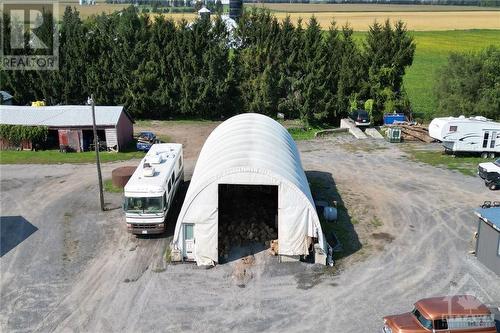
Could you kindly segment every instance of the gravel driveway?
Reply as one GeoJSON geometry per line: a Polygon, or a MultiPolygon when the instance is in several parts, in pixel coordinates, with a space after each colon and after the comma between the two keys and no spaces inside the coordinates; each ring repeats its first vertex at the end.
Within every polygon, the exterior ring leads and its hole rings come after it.
{"type": "MultiPolygon", "coordinates": [[[[234,331],[303,332],[311,329],[332,332],[378,332],[384,315],[410,310],[412,303],[420,298],[453,293],[474,293],[487,303],[500,305],[500,279],[468,253],[476,223],[472,210],[485,200],[498,199],[498,193],[488,191],[477,177],[467,177],[458,173],[409,161],[396,145],[366,141],[361,143],[347,136],[299,143],[303,165],[309,174],[323,175],[327,188],[336,188],[349,211],[365,215],[354,228],[362,246],[342,261],[340,270],[331,271],[315,265],[299,263],[279,264],[265,252],[257,253],[253,264],[246,267],[240,260],[207,270],[191,265],[167,265],[162,258],[170,237],[140,238],[125,233],[120,194],[105,194],[109,212],[98,211],[95,167],[91,165],[1,165],[1,216],[23,222],[26,238],[1,256],[0,294],[1,298],[0,331],[7,332],[39,331],[44,332],[123,332],[182,331],[227,332],[234,331]],[[372,214],[384,222],[372,230],[363,225],[372,214]]],[[[108,178],[112,169],[120,165],[134,165],[126,162],[104,165],[104,174],[108,178]]],[[[195,157],[186,160],[187,176],[191,174],[195,157]]]]}

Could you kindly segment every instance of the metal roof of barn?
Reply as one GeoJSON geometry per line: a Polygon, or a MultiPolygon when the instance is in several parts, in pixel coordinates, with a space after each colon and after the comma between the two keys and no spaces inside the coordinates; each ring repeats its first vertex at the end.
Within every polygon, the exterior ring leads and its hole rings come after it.
{"type": "MultiPolygon", "coordinates": [[[[0,123],[3,124],[33,126],[64,127],[81,127],[92,126],[92,112],[90,106],[82,105],[48,106],[35,107],[27,106],[18,106],[0,105],[0,123]]],[[[125,112],[123,106],[95,106],[96,126],[116,126],[122,111],[132,120],[129,115],[125,112]]]]}
{"type": "Polygon", "coordinates": [[[500,232],[500,207],[493,207],[489,208],[482,208],[478,209],[475,211],[477,216],[482,220],[489,224],[498,231],[500,232]]]}

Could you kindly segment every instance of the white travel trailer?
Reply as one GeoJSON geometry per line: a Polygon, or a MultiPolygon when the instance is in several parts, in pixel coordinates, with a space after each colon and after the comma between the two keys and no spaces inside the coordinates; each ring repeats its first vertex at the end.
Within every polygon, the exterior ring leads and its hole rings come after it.
{"type": "Polygon", "coordinates": [[[453,152],[474,152],[481,153],[483,157],[495,157],[495,154],[500,154],[500,123],[492,121],[483,117],[472,117],[468,118],[462,116],[456,117],[435,118],[429,125],[429,136],[442,142],[446,151],[453,152]]]}
{"type": "Polygon", "coordinates": [[[171,206],[179,185],[183,182],[184,176],[182,148],[182,144],[164,143],[166,144],[153,144],[127,183],[124,189],[124,202],[123,206],[126,216],[127,230],[132,233],[137,234],[151,234],[162,233],[165,229],[165,219],[171,206]]]}

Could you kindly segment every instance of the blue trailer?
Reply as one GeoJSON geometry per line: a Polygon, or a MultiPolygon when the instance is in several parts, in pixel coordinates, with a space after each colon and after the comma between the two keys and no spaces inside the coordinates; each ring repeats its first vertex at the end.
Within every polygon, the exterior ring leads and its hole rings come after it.
{"type": "Polygon", "coordinates": [[[385,114],[384,117],[383,115],[384,125],[388,125],[393,124],[396,122],[405,122],[406,120],[406,118],[404,114],[398,113],[392,113],[390,114],[385,114]]]}

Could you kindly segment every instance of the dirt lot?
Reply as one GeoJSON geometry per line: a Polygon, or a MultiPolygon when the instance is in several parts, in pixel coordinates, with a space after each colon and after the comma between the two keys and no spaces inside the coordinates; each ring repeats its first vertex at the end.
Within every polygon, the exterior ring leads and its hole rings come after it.
{"type": "MultiPolygon", "coordinates": [[[[492,305],[500,303],[500,279],[466,252],[471,248],[471,238],[476,226],[472,210],[479,204],[497,194],[487,190],[478,178],[409,161],[397,145],[369,141],[361,142],[344,135],[316,141],[299,142],[302,160],[315,192],[325,200],[341,196],[353,231],[349,237],[360,242],[360,247],[346,247],[351,251],[340,262],[340,268],[330,269],[301,263],[279,264],[263,251],[244,261],[240,260],[207,270],[191,265],[167,265],[162,257],[170,237],[140,238],[126,234],[120,208],[120,194],[105,194],[109,211],[102,213],[98,210],[94,165],[1,166],[1,215],[17,222],[17,229],[2,230],[20,238],[17,246],[2,250],[0,286],[2,309],[0,313],[0,332],[40,331],[45,332],[83,331],[87,332],[208,331],[236,331],[303,332],[310,329],[340,332],[375,332],[380,327],[382,315],[409,310],[413,302],[422,297],[461,292],[473,293],[492,305]]],[[[186,173],[189,178],[201,144],[211,125],[207,123],[200,128],[172,126],[165,134],[186,144],[186,173]]],[[[104,173],[107,178],[115,166],[134,164],[130,162],[105,164],[104,173]]],[[[172,227],[175,219],[171,216],[169,222],[172,227]]]]}

